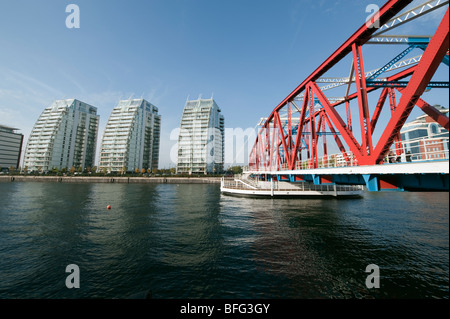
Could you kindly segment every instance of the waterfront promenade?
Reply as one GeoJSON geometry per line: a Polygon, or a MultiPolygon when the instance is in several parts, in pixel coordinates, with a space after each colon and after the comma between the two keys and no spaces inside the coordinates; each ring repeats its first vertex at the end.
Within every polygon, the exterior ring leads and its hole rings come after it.
{"type": "Polygon", "coordinates": [[[220,184],[221,177],[130,177],[108,176],[33,176],[11,175],[0,176],[0,182],[49,182],[72,183],[146,183],[156,183],[179,184],[220,184]]]}

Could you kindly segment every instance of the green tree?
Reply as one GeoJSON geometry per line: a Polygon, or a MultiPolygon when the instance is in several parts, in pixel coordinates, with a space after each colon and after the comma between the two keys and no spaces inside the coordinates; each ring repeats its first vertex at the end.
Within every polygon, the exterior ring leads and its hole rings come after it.
{"type": "Polygon", "coordinates": [[[232,168],[231,166],[229,170],[234,174],[242,174],[243,170],[241,166],[233,166],[232,168]]]}

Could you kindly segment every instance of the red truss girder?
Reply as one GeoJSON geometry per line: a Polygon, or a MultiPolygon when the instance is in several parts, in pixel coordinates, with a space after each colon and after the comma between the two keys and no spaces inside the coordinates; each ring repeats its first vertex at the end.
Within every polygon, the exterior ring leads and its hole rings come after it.
{"type": "Polygon", "coordinates": [[[372,116],[369,113],[367,94],[380,88],[378,87],[367,87],[361,46],[366,43],[377,29],[372,27],[378,17],[381,26],[408,5],[413,0],[389,0],[371,20],[360,28],[272,111],[258,135],[250,156],[250,168],[275,170],[296,169],[296,163],[302,160],[301,150],[306,149],[310,168],[317,168],[319,139],[322,138],[324,155],[327,155],[326,134],[327,126],[330,134],[334,136],[335,141],[346,161],[352,160],[339,136],[344,140],[358,165],[367,165],[380,164],[394,141],[400,143],[400,130],[411,112],[412,108],[416,105],[440,124],[448,130],[449,126],[449,119],[420,98],[443,58],[448,53],[449,15],[448,9],[418,64],[396,73],[385,80],[396,81],[410,77],[407,87],[383,88],[372,116]],[[320,77],[350,52],[353,58],[351,78],[354,71],[356,92],[347,96],[341,101],[332,104],[315,82],[320,77]],[[372,141],[372,136],[386,99],[388,99],[391,107],[391,118],[376,144],[372,141]],[[351,125],[350,101],[357,99],[361,133],[361,145],[354,136],[351,125]],[[346,121],[343,120],[335,108],[346,103],[346,121]],[[303,99],[300,109],[293,101],[303,91],[303,99]],[[294,119],[291,114],[294,105],[300,116],[294,119]],[[314,106],[317,99],[323,107],[317,111],[314,106]],[[395,97],[395,89],[401,96],[397,104],[395,97]],[[282,119],[279,112],[286,112],[287,116],[282,119]],[[294,137],[293,128],[297,129],[294,137]]]}
{"type": "Polygon", "coordinates": [[[402,95],[399,102],[379,140],[373,154],[370,158],[369,164],[380,163],[387,153],[394,139],[399,133],[409,115],[421,96],[448,50],[449,44],[449,11],[448,8],[435,34],[430,41],[422,57],[410,79],[408,85],[402,91],[402,95]]]}

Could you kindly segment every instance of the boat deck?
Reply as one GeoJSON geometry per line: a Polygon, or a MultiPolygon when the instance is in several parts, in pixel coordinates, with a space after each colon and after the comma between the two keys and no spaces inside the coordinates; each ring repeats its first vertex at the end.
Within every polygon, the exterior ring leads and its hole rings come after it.
{"type": "Polygon", "coordinates": [[[221,192],[225,194],[248,196],[303,196],[307,197],[314,196],[329,196],[333,197],[352,196],[362,196],[365,187],[361,185],[337,185],[333,184],[327,185],[315,185],[311,183],[304,182],[298,183],[293,183],[277,181],[271,182],[250,180],[232,179],[221,179],[221,192]]]}

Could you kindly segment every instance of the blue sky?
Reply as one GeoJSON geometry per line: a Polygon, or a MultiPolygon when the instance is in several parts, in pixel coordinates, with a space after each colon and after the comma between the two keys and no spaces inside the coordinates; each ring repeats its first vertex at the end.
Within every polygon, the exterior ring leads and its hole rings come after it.
{"type": "MultiPolygon", "coordinates": [[[[1,1],[0,10],[0,123],[20,128],[26,140],[42,110],[58,98],[76,98],[97,107],[100,117],[99,142],[111,110],[120,99],[143,97],[158,107],[162,120],[160,168],[173,166],[169,155],[170,149],[176,141],[169,140],[170,132],[179,125],[186,98],[209,97],[213,94],[225,117],[226,128],[253,128],[261,117],[268,116],[275,106],[312,72],[358,28],[365,22],[367,4],[383,5],[384,1],[282,0],[278,1],[234,0],[223,1],[209,0],[186,0],[124,1],[50,0],[32,1],[1,1]],[[65,24],[66,16],[65,8],[72,2],[80,7],[80,29],[68,29],[65,24]]],[[[439,11],[414,24],[418,35],[435,29],[443,11],[439,11]]],[[[437,103],[448,107],[448,89],[427,93],[423,97],[431,104],[437,103]]],[[[438,74],[440,80],[448,80],[448,68],[438,74]]],[[[343,73],[338,76],[347,76],[349,67],[345,64],[343,73]]],[[[367,52],[367,62],[377,53],[367,52]]],[[[411,116],[421,115],[420,110],[415,110],[411,116]]],[[[417,0],[410,6],[423,2],[417,0]]]]}

